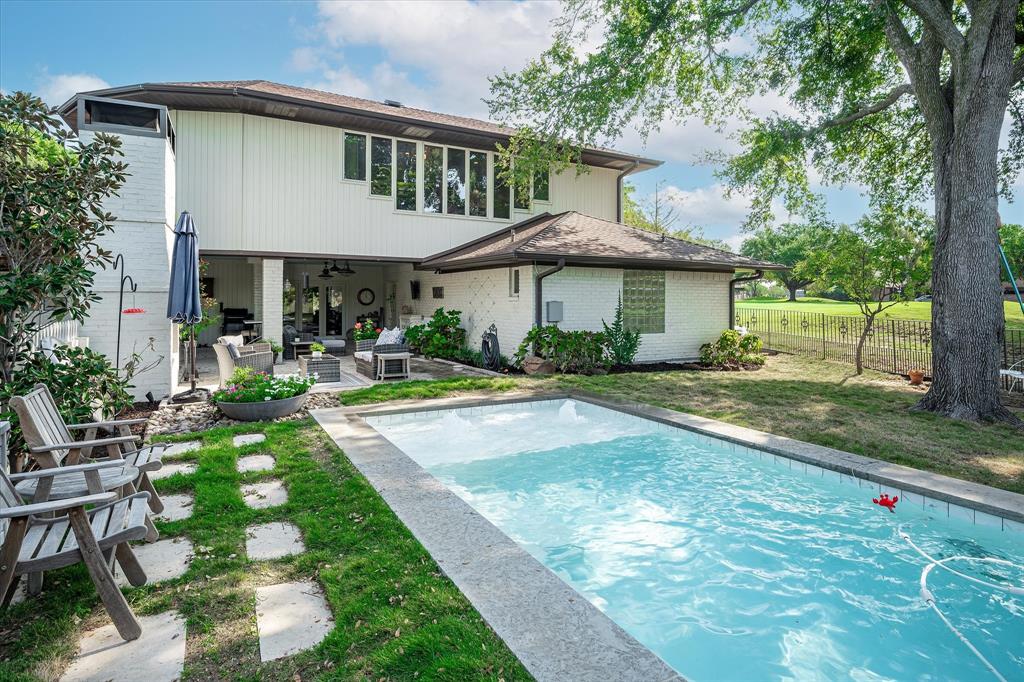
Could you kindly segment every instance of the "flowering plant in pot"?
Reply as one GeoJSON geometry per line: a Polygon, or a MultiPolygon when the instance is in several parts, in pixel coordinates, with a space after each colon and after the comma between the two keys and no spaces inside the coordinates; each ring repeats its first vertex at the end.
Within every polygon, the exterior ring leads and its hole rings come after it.
{"type": "Polygon", "coordinates": [[[252,421],[272,419],[294,413],[304,406],[310,388],[315,382],[316,376],[303,377],[296,375],[274,376],[253,370],[247,367],[238,367],[224,387],[216,391],[212,398],[222,412],[229,417],[242,421],[252,421]]]}
{"type": "Polygon", "coordinates": [[[326,349],[324,345],[318,342],[315,342],[310,345],[311,356],[316,359],[317,358],[321,358],[323,353],[326,349]]]}
{"type": "Polygon", "coordinates": [[[383,329],[376,327],[372,319],[368,319],[364,322],[355,322],[353,333],[353,337],[356,341],[368,339],[376,339],[383,329]]]}
{"type": "Polygon", "coordinates": [[[280,364],[282,354],[284,349],[283,346],[274,342],[270,342],[271,349],[274,354],[274,364],[280,364]]]}

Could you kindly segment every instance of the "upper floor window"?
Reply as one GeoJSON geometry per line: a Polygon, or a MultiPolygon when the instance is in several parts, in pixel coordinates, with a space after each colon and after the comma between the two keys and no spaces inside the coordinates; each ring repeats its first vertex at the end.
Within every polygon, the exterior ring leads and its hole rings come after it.
{"type": "Polygon", "coordinates": [[[399,210],[416,211],[417,184],[417,146],[415,142],[400,141],[396,141],[395,176],[396,180],[395,207],[399,210]]]}
{"type": "Polygon", "coordinates": [[[487,167],[487,154],[483,152],[470,152],[469,153],[469,216],[486,217],[488,209],[487,204],[487,190],[488,186],[487,167]]]}
{"type": "Polygon", "coordinates": [[[496,173],[494,180],[494,198],[493,217],[497,218],[506,219],[511,218],[511,190],[501,175],[496,173]]]}
{"type": "Polygon", "coordinates": [[[466,153],[465,149],[447,148],[447,155],[446,182],[447,188],[447,203],[446,212],[450,214],[465,215],[466,211],[466,153]]]}
{"type": "Polygon", "coordinates": [[[513,205],[516,210],[529,210],[531,205],[529,193],[523,191],[518,187],[513,190],[514,201],[513,205]]]}
{"type": "Polygon", "coordinates": [[[423,160],[423,173],[424,177],[423,188],[423,211],[429,213],[440,213],[442,209],[444,186],[443,157],[443,147],[424,145],[423,160]]]}
{"type": "Polygon", "coordinates": [[[550,186],[549,171],[546,170],[535,173],[533,180],[533,199],[539,201],[550,201],[550,186]]]}
{"type": "Polygon", "coordinates": [[[344,133],[344,139],[343,152],[344,178],[348,180],[366,181],[366,135],[351,133],[344,133]]]}
{"type": "Polygon", "coordinates": [[[622,298],[623,314],[623,323],[626,328],[639,330],[642,334],[665,333],[665,272],[652,270],[624,270],[622,298]]]}
{"type": "Polygon", "coordinates": [[[392,140],[389,138],[371,137],[371,148],[370,193],[379,196],[390,196],[392,191],[392,140]]]}

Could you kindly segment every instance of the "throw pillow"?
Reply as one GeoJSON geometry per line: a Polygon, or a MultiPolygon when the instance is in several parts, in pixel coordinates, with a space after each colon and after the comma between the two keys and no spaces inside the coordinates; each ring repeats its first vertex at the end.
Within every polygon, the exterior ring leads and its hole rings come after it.
{"type": "Polygon", "coordinates": [[[238,346],[234,343],[227,343],[226,347],[230,357],[234,360],[240,359],[241,355],[238,349],[238,346]]]}
{"type": "Polygon", "coordinates": [[[384,345],[397,344],[401,343],[401,332],[397,327],[393,330],[387,329],[385,328],[378,337],[375,345],[384,345]]]}
{"type": "Polygon", "coordinates": [[[217,341],[225,345],[229,345],[233,344],[237,346],[244,346],[244,337],[240,335],[236,335],[234,336],[221,336],[217,341]]]}

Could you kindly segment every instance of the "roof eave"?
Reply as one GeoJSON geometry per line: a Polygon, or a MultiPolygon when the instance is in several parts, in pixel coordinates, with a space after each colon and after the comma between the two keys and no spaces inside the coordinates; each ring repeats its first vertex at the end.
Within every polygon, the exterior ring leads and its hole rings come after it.
{"type": "Polygon", "coordinates": [[[566,265],[593,267],[627,267],[633,269],[648,269],[682,271],[694,271],[730,273],[740,269],[763,270],[786,270],[784,266],[773,264],[756,264],[698,261],[688,261],[680,259],[657,259],[637,257],[607,256],[583,256],[567,254],[516,251],[499,255],[466,259],[450,262],[435,262],[423,261],[413,267],[418,270],[426,270],[445,273],[528,264],[542,264],[555,263],[564,258],[566,265]]]}

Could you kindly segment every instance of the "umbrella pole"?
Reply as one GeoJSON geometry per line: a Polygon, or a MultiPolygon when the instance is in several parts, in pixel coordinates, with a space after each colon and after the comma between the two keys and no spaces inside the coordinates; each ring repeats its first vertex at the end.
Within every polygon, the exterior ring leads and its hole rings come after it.
{"type": "Polygon", "coordinates": [[[196,349],[194,325],[190,325],[190,358],[191,370],[190,374],[191,386],[191,392],[195,394],[196,386],[196,349]]]}

